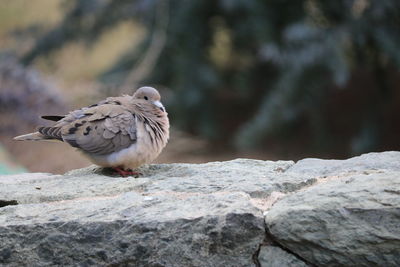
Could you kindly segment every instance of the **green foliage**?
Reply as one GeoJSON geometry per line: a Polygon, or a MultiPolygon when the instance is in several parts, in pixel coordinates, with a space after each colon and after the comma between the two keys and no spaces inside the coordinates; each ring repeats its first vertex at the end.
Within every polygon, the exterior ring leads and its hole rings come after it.
{"type": "Polygon", "coordinates": [[[93,0],[76,0],[69,8],[61,24],[39,40],[34,48],[21,60],[28,64],[39,56],[45,55],[69,42],[80,39],[92,43],[105,30],[124,20],[139,21],[147,30],[147,36],[141,45],[122,57],[115,66],[99,78],[106,83],[120,86],[147,53],[156,53],[155,60],[148,73],[139,79],[138,84],[159,84],[172,89],[175,94],[168,106],[174,125],[197,134],[216,140],[232,142],[239,148],[253,148],[284,132],[291,132],[286,138],[295,138],[295,130],[306,128],[312,133],[314,144],[319,148],[328,150],[342,140],[332,132],[326,113],[330,110],[329,104],[332,91],[348,90],[349,82],[357,71],[363,70],[366,75],[372,77],[374,93],[359,98],[369,97],[359,109],[361,116],[352,117],[354,128],[345,138],[349,148],[355,153],[378,148],[379,144],[380,121],[384,115],[382,111],[394,88],[386,82],[388,75],[400,66],[400,2],[396,0],[377,1],[357,0],[320,1],[316,0],[291,1],[287,0],[163,0],[121,0],[115,1],[93,0]],[[159,51],[150,50],[156,41],[160,42],[159,51]],[[165,40],[156,36],[166,34],[165,40]]]}

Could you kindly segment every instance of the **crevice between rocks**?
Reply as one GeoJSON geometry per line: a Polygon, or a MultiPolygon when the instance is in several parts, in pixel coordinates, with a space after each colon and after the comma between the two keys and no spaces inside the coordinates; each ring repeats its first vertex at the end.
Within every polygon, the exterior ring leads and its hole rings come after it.
{"type": "Polygon", "coordinates": [[[18,205],[18,204],[17,200],[0,200],[0,208],[12,205],[18,205]]]}
{"type": "Polygon", "coordinates": [[[263,242],[259,244],[259,245],[252,257],[254,263],[256,267],[261,267],[261,265],[259,261],[259,254],[262,246],[275,246],[280,248],[281,249],[297,258],[299,260],[312,267],[318,267],[315,264],[310,262],[296,253],[292,251],[288,248],[279,243],[271,233],[264,219],[265,238],[263,242]]]}
{"type": "Polygon", "coordinates": [[[252,259],[256,267],[261,267],[261,265],[259,261],[259,254],[262,246],[265,245],[264,242],[259,244],[257,249],[253,255],[252,254],[252,259]]]}

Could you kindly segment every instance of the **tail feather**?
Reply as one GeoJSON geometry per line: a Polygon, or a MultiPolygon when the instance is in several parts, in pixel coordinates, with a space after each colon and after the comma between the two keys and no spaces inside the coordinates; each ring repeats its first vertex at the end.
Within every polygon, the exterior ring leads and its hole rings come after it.
{"type": "Polygon", "coordinates": [[[22,141],[27,141],[25,140],[34,141],[48,140],[52,138],[47,137],[44,135],[38,132],[33,132],[35,133],[31,133],[14,137],[13,140],[22,141]]]}
{"type": "Polygon", "coordinates": [[[39,133],[44,136],[48,138],[46,139],[57,139],[61,141],[62,141],[61,132],[61,128],[59,127],[39,127],[38,130],[39,133]]]}

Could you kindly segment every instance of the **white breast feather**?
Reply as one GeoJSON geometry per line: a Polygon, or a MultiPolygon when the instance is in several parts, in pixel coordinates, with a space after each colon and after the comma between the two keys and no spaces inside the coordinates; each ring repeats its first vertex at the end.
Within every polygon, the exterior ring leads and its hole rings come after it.
{"type": "Polygon", "coordinates": [[[121,166],[124,168],[128,168],[133,169],[143,164],[149,163],[153,161],[157,157],[161,151],[156,151],[160,149],[157,149],[151,142],[149,134],[145,128],[144,123],[136,119],[137,132],[137,141],[129,147],[119,151],[111,154],[106,157],[106,160],[110,166],[121,166]]]}

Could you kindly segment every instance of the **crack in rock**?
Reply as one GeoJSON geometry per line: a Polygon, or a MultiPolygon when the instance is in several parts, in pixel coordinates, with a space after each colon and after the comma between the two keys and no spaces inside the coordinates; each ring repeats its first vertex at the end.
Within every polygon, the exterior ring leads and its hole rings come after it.
{"type": "Polygon", "coordinates": [[[15,200],[0,200],[0,208],[3,207],[9,206],[12,205],[18,205],[18,202],[15,200]]]}
{"type": "Polygon", "coordinates": [[[278,191],[273,191],[268,198],[251,198],[250,200],[251,204],[259,209],[263,212],[265,212],[271,208],[277,201],[287,195],[283,193],[278,191]]]}
{"type": "MultiPolygon", "coordinates": [[[[271,233],[266,223],[264,223],[266,235],[266,240],[269,240],[268,245],[271,246],[277,247],[281,249],[289,254],[293,256],[300,262],[304,263],[306,267],[307,266],[311,266],[314,267],[318,266],[309,261],[298,254],[292,251],[291,250],[280,243],[279,243],[271,233]]],[[[260,244],[260,250],[261,248],[262,244],[261,246],[260,244]]]]}
{"type": "Polygon", "coordinates": [[[253,255],[252,256],[253,261],[256,267],[261,267],[261,265],[259,259],[259,255],[261,248],[263,245],[263,243],[260,243],[257,249],[253,255]]]}

